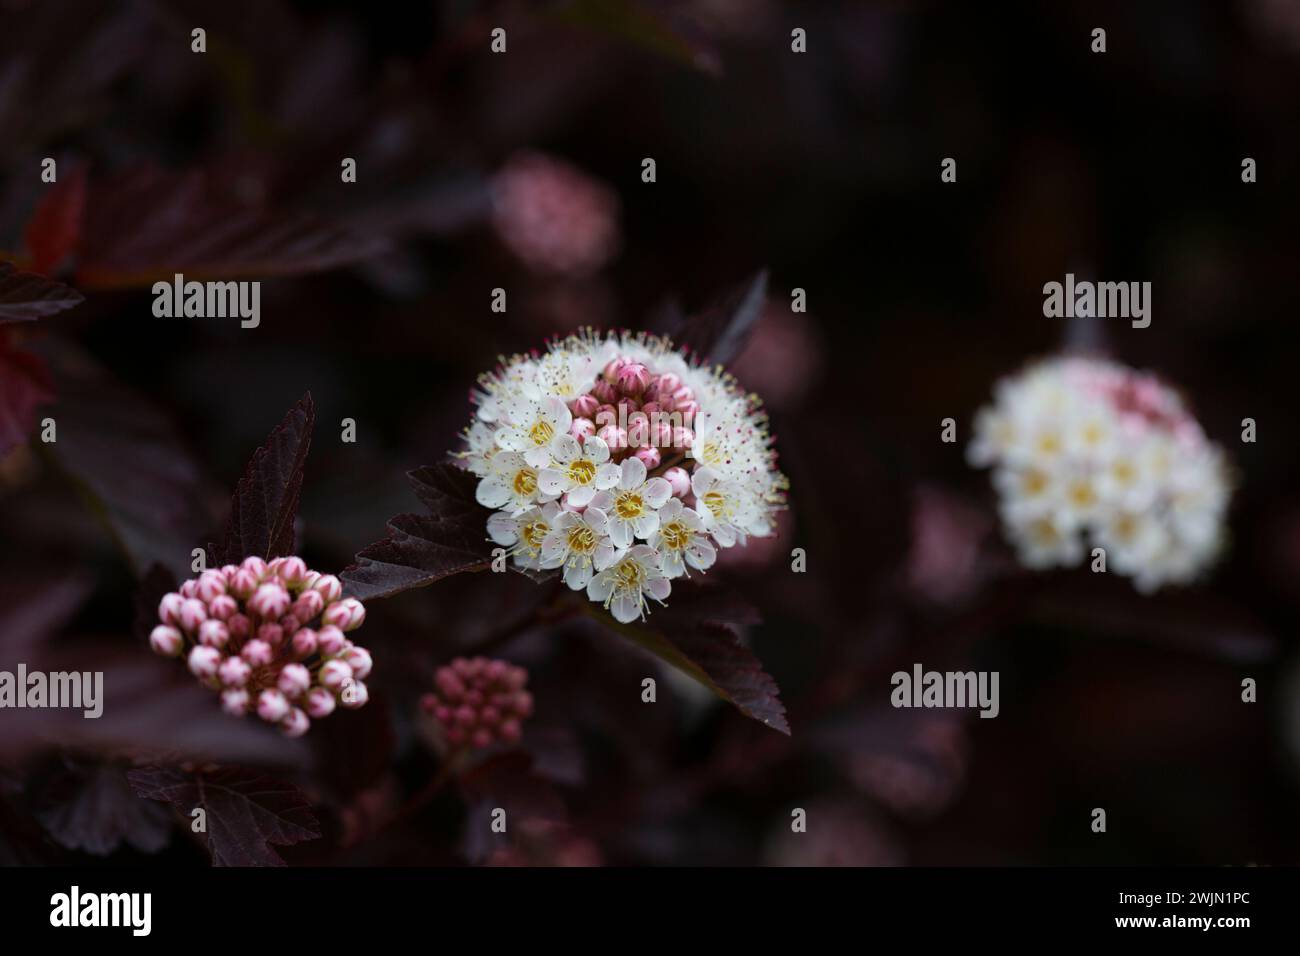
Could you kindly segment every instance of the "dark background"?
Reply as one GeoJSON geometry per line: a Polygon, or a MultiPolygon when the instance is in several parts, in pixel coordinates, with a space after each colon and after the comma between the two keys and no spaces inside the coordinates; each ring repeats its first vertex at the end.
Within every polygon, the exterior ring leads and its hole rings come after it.
{"type": "Polygon", "coordinates": [[[4,3],[0,56],[0,248],[31,268],[24,232],[43,193],[40,158],[87,173],[84,235],[53,271],[87,296],[74,310],[0,333],[51,368],[47,405],[72,452],[19,445],[0,462],[0,665],[45,653],[83,669],[102,657],[132,692],[97,723],[0,712],[0,861],[204,863],[207,854],[140,810],[115,775],[156,747],[264,768],[296,781],[316,806],[324,837],[279,851],[290,863],[1290,863],[1299,852],[1300,678],[1293,638],[1300,591],[1300,511],[1294,393],[1300,8],[1287,3],[691,3],[4,3]],[[301,506],[302,553],[315,568],[340,571],[395,513],[416,509],[403,472],[442,459],[469,417],[468,388],[496,359],[581,325],[648,327],[671,301],[695,312],[766,267],[770,305],[733,371],[767,401],[793,492],[780,536],[711,571],[746,595],[766,619],[746,636],[783,691],[793,735],[782,738],[689,685],[663,681],[660,706],[639,703],[639,681],[659,665],[595,627],[509,628],[537,590],[525,579],[465,575],[373,606],[363,634],[377,661],[371,706],[324,722],[294,746],[217,713],[217,702],[151,691],[154,660],[132,634],[135,579],[154,561],[179,566],[217,525],[247,457],[304,391],[316,398],[317,428],[301,506]],[[1156,371],[1179,386],[1240,471],[1226,559],[1199,585],[1140,598],[1121,577],[1018,572],[997,531],[988,477],[963,463],[971,418],[998,378],[1082,332],[1042,316],[1042,285],[1066,274],[1153,283],[1151,327],[1116,320],[1085,331],[1117,360],[1156,371]],[[539,709],[523,740],[553,825],[494,849],[474,845],[475,801],[449,792],[395,829],[383,822],[437,770],[415,709],[437,663],[483,644],[530,669],[539,709]],[[511,254],[482,216],[489,178],[520,147],[558,155],[619,194],[623,251],[604,271],[580,280],[537,275],[511,254]],[[170,275],[168,255],[244,210],[328,224],[331,258],[244,253],[220,278],[262,278],[262,324],[153,318],[147,273],[170,275]],[[888,674],[911,663],[1001,671],[1001,716],[891,710],[888,674]],[[200,171],[217,199],[200,204],[170,186],[169,171],[200,171]],[[492,27],[508,29],[508,54],[487,52],[492,27]],[[791,808],[809,810],[809,833],[789,834],[791,808]],[[341,157],[358,159],[358,183],[339,183],[341,157]],[[208,30],[208,54],[189,52],[191,27],[208,30]],[[959,445],[939,441],[941,419],[959,421],[959,445]],[[808,573],[789,572],[791,547],[807,549],[808,573]],[[357,420],[357,444],[337,441],[342,417],[357,420]],[[488,310],[495,286],[509,290],[508,314],[488,310]],[[789,312],[791,288],[807,290],[808,314],[789,312]],[[1090,832],[1091,808],[1107,808],[1108,833],[1090,832]],[[1258,443],[1239,442],[1242,418],[1258,421],[1258,443]],[[1258,680],[1259,703],[1240,701],[1242,678],[1258,680]],[[791,28],[807,30],[808,53],[790,52],[791,28]],[[1241,183],[1242,157],[1258,161],[1258,183],[1241,183]],[[640,182],[644,156],[657,159],[658,182],[640,182]],[[1089,52],[1095,26],[1107,29],[1107,53],[1089,52]],[[939,182],[946,156],[958,161],[957,183],[939,182]]]}

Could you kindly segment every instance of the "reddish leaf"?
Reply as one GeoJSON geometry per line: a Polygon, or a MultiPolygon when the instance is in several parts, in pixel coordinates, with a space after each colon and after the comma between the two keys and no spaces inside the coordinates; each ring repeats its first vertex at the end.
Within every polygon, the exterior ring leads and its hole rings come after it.
{"type": "Polygon", "coordinates": [[[759,622],[756,610],[731,592],[719,587],[700,585],[675,589],[665,607],[656,608],[645,624],[622,625],[594,605],[588,605],[594,615],[612,629],[700,683],[750,717],[786,735],[791,733],[776,683],[741,638],[738,627],[759,622]]]}
{"type": "Polygon", "coordinates": [[[84,297],[74,289],[62,283],[34,273],[17,271],[11,263],[0,262],[0,324],[18,321],[31,321],[61,312],[82,302],[84,297]]]}
{"type": "Polygon", "coordinates": [[[156,562],[180,577],[189,576],[193,549],[202,543],[204,532],[211,528],[211,516],[204,502],[209,483],[174,422],[143,396],[122,386],[84,353],[69,346],[49,344],[45,351],[52,365],[59,399],[50,413],[57,423],[57,441],[46,446],[61,468],[80,486],[129,558],[134,572],[141,575],[156,562]]]}
{"type": "Polygon", "coordinates": [[[14,346],[9,332],[0,328],[0,456],[4,455],[12,448],[26,441],[35,425],[37,408],[53,398],[52,382],[45,364],[38,356],[14,346]]]}
{"type": "Polygon", "coordinates": [[[84,164],[63,169],[63,178],[53,185],[38,203],[24,231],[24,242],[33,270],[47,275],[52,274],[73,254],[80,236],[86,189],[86,173],[84,164]]]}
{"type": "Polygon", "coordinates": [[[670,330],[670,335],[678,346],[689,348],[697,357],[724,365],[739,356],[763,310],[766,301],[767,271],[762,270],[719,302],[700,313],[679,323],[677,328],[670,330]]]}
{"type": "Polygon", "coordinates": [[[143,853],[156,853],[169,843],[172,822],[166,808],[138,799],[128,782],[123,768],[112,764],[68,762],[53,778],[42,785],[36,816],[55,841],[66,848],[102,856],[110,854],[125,842],[143,853]]]}
{"type": "Polygon", "coordinates": [[[233,189],[206,171],[175,172],[146,167],[92,183],[87,198],[83,235],[79,249],[78,282],[92,288],[117,288],[147,285],[159,280],[171,281],[178,272],[195,281],[253,279],[318,272],[368,258],[385,249],[381,241],[356,236],[337,226],[311,215],[270,211],[240,198],[233,189]]]}
{"type": "Polygon", "coordinates": [[[251,770],[232,768],[188,772],[177,767],[150,766],[128,772],[128,778],[136,793],[143,798],[169,803],[188,821],[195,808],[206,810],[207,843],[215,866],[283,866],[284,862],[271,846],[288,846],[321,837],[321,833],[310,803],[297,787],[251,770]]]}
{"type": "Polygon", "coordinates": [[[209,545],[208,559],[213,564],[236,563],[251,555],[272,558],[292,554],[295,546],[294,529],[314,421],[314,405],[311,395],[307,392],[257,450],[248,464],[232,498],[230,515],[225,527],[221,543],[209,545]]]}
{"type": "Polygon", "coordinates": [[[486,534],[487,511],[474,498],[476,479],[472,474],[448,463],[414,470],[409,476],[416,494],[429,510],[428,515],[400,514],[390,520],[386,538],[367,547],[357,554],[357,561],[341,575],[349,594],[363,600],[391,596],[412,588],[426,586],[456,573],[485,570],[491,565],[492,545],[486,534]]]}

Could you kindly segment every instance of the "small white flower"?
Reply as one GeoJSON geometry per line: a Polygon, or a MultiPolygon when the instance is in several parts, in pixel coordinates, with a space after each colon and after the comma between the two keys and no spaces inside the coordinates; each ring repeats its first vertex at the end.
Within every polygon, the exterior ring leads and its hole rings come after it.
{"type": "Polygon", "coordinates": [[[659,554],[649,546],[640,545],[617,552],[610,565],[595,575],[587,586],[588,597],[611,611],[616,620],[626,624],[645,617],[648,597],[662,603],[670,594],[671,584],[659,567],[659,554]]]}
{"type": "Polygon", "coordinates": [[[491,473],[480,481],[476,490],[476,499],[483,506],[493,509],[505,508],[510,514],[519,514],[527,510],[538,500],[538,469],[526,462],[525,456],[515,452],[506,452],[496,455],[493,461],[491,473]]]}
{"type": "Polygon", "coordinates": [[[696,498],[697,512],[703,520],[705,527],[722,547],[731,547],[737,544],[745,545],[749,527],[756,519],[752,497],[739,481],[731,479],[725,479],[715,470],[707,467],[698,469],[692,476],[692,490],[696,498]]]}
{"type": "Polygon", "coordinates": [[[703,520],[694,510],[684,507],[680,499],[674,497],[669,499],[659,511],[659,529],[650,536],[648,544],[659,552],[661,569],[668,578],[676,578],[688,573],[687,566],[703,572],[713,565],[716,559],[716,550],[708,539],[703,520]]]}
{"type": "Polygon", "coordinates": [[[614,488],[622,476],[619,466],[610,462],[610,452],[607,444],[599,437],[589,435],[581,445],[571,434],[558,435],[552,442],[550,450],[552,465],[539,471],[538,481],[542,494],[549,498],[555,498],[568,493],[567,503],[574,508],[586,507],[598,491],[614,488]]]}
{"type": "Polygon", "coordinates": [[[604,569],[613,561],[616,551],[606,533],[606,515],[598,509],[589,506],[583,513],[565,511],[559,514],[552,529],[542,543],[540,566],[544,569],[563,568],[563,579],[572,590],[581,590],[587,587],[595,572],[604,569]]]}
{"type": "Polygon", "coordinates": [[[638,458],[631,457],[622,461],[620,478],[614,489],[599,492],[592,498],[590,506],[599,509],[607,516],[609,536],[617,548],[629,548],[635,538],[647,539],[659,526],[658,510],[672,495],[671,485],[661,477],[648,478],[645,466],[638,458]]]}
{"type": "Polygon", "coordinates": [[[517,564],[523,567],[535,569],[539,568],[543,541],[552,529],[560,511],[558,504],[549,503],[540,507],[533,507],[519,514],[512,514],[508,512],[497,512],[490,516],[487,523],[488,536],[497,544],[507,548],[517,564]]]}
{"type": "Polygon", "coordinates": [[[567,432],[572,422],[572,415],[563,399],[553,395],[535,399],[520,396],[509,402],[505,410],[508,423],[496,432],[496,441],[501,447],[510,451],[521,452],[529,465],[540,470],[551,463],[550,447],[554,438],[567,432]]]}

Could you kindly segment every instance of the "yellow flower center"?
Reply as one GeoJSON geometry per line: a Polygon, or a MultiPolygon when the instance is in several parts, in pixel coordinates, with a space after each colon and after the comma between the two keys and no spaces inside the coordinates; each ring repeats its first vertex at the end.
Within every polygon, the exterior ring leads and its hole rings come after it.
{"type": "Polygon", "coordinates": [[[594,551],[596,544],[596,537],[590,528],[584,523],[569,529],[567,537],[569,547],[571,551],[582,554],[589,554],[594,551]]]}
{"type": "Polygon", "coordinates": [[[722,449],[720,443],[715,440],[709,440],[704,445],[701,452],[701,460],[707,464],[717,464],[722,456],[722,449]]]}
{"type": "Polygon", "coordinates": [[[531,468],[524,468],[517,472],[513,482],[514,491],[522,497],[528,497],[535,493],[537,488],[537,472],[531,468]]]}
{"type": "Polygon", "coordinates": [[[533,443],[538,446],[545,446],[549,444],[554,435],[554,428],[550,423],[544,420],[538,420],[529,432],[529,436],[533,443]]]}
{"type": "Polygon", "coordinates": [[[1057,529],[1053,522],[1048,518],[1042,518],[1033,522],[1030,526],[1030,530],[1033,537],[1043,543],[1051,543],[1057,541],[1060,537],[1057,529]]]}
{"type": "Polygon", "coordinates": [[[639,517],[646,512],[641,494],[633,491],[627,491],[619,494],[614,503],[614,511],[621,519],[630,520],[639,517]]]}
{"type": "Polygon", "coordinates": [[[639,590],[645,578],[645,574],[640,564],[633,560],[625,560],[617,566],[615,572],[616,588],[620,590],[639,590]]]}
{"type": "Polygon", "coordinates": [[[673,521],[661,528],[661,532],[663,543],[669,550],[678,551],[683,550],[689,545],[692,535],[691,530],[679,521],[673,521]]]}
{"type": "Polygon", "coordinates": [[[592,481],[596,472],[596,465],[591,460],[579,459],[570,463],[567,470],[570,480],[579,485],[586,485],[592,481]]]}
{"type": "Polygon", "coordinates": [[[544,520],[533,520],[521,527],[520,538],[534,551],[539,549],[544,538],[549,531],[549,526],[544,520]]]}
{"type": "Polygon", "coordinates": [[[1072,484],[1069,491],[1070,499],[1075,506],[1082,507],[1088,507],[1095,503],[1096,499],[1095,493],[1090,483],[1086,481],[1077,481],[1072,484]]]}
{"type": "Polygon", "coordinates": [[[1113,466],[1112,473],[1116,481],[1122,484],[1129,484],[1136,478],[1136,470],[1131,463],[1122,460],[1116,462],[1113,466]]]}
{"type": "Polygon", "coordinates": [[[716,490],[712,490],[704,494],[703,498],[703,502],[712,515],[720,518],[727,516],[730,512],[730,504],[726,496],[721,492],[716,490]]]}
{"type": "Polygon", "coordinates": [[[1114,529],[1116,536],[1124,540],[1131,540],[1135,535],[1137,530],[1138,524],[1137,518],[1133,515],[1129,514],[1121,514],[1115,522],[1114,529]]]}
{"type": "Polygon", "coordinates": [[[1024,473],[1022,484],[1022,488],[1025,494],[1031,496],[1041,495],[1046,489],[1048,484],[1048,478],[1045,473],[1031,468],[1024,473]]]}

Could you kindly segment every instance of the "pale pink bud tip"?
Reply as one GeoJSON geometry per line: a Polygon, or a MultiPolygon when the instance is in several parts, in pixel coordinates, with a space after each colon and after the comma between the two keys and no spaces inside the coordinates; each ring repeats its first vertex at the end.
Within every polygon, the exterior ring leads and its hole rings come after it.
{"type": "Polygon", "coordinates": [[[239,688],[224,690],[221,695],[222,708],[229,714],[236,716],[243,716],[248,712],[250,697],[247,691],[239,688]]]}
{"type": "Polygon", "coordinates": [[[188,659],[188,667],[193,674],[201,679],[207,679],[215,676],[222,659],[220,652],[215,648],[204,646],[195,646],[190,652],[188,659]]]}
{"type": "Polygon", "coordinates": [[[229,687],[241,687],[245,685],[251,673],[251,667],[247,662],[238,657],[230,657],[223,662],[219,669],[219,676],[223,684],[229,687]]]}
{"type": "Polygon", "coordinates": [[[314,687],[307,694],[304,705],[306,712],[313,718],[319,719],[327,716],[334,711],[337,702],[333,693],[323,687],[314,687]]]}
{"type": "Polygon", "coordinates": [[[294,707],[280,723],[280,728],[285,735],[292,738],[301,737],[310,729],[310,719],[302,709],[294,707]]]}
{"type": "Polygon", "coordinates": [[[369,697],[367,685],[362,680],[351,680],[342,690],[339,696],[339,704],[348,709],[358,709],[368,703],[369,697]]]}
{"type": "Polygon", "coordinates": [[[307,691],[311,684],[312,678],[310,673],[304,665],[296,663],[291,663],[284,666],[281,671],[277,683],[278,688],[289,698],[295,699],[307,691]]]}
{"type": "Polygon", "coordinates": [[[353,679],[353,672],[351,667],[346,663],[340,660],[331,660],[326,662],[321,666],[319,674],[319,681],[322,686],[336,692],[342,689],[345,683],[353,679]]]}
{"type": "Polygon", "coordinates": [[[273,723],[278,722],[288,715],[291,706],[283,693],[275,689],[266,689],[259,694],[257,708],[258,714],[262,719],[273,723]]]}
{"type": "Polygon", "coordinates": [[[690,493],[691,489],[690,475],[684,468],[674,466],[666,470],[662,477],[669,482],[673,496],[683,497],[690,493]]]}
{"type": "Polygon", "coordinates": [[[325,610],[323,619],[326,624],[334,625],[343,631],[350,631],[358,627],[364,622],[365,610],[362,604],[354,598],[347,598],[329,606],[325,610]]]}
{"type": "Polygon", "coordinates": [[[150,634],[150,645],[154,652],[163,656],[174,657],[179,655],[184,645],[184,637],[176,627],[168,625],[157,625],[150,634]]]}

